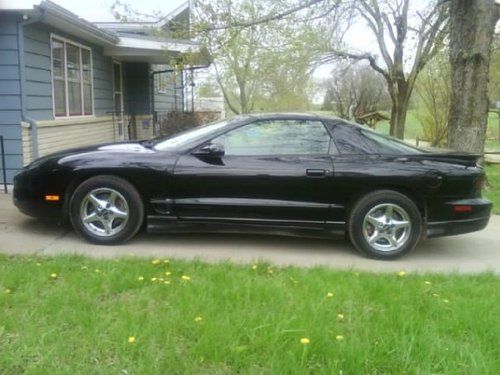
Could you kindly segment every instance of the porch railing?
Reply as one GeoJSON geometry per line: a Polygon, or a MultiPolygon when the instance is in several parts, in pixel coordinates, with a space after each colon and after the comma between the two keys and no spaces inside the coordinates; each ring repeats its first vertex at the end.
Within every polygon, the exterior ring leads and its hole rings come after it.
{"type": "Polygon", "coordinates": [[[198,126],[221,119],[221,112],[215,111],[155,111],[153,117],[155,133],[155,136],[167,136],[198,126]]]}

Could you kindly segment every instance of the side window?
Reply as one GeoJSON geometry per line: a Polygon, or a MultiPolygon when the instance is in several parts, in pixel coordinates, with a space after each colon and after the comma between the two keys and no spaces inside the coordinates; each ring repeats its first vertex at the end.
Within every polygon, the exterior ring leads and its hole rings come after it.
{"type": "Polygon", "coordinates": [[[378,153],[378,150],[374,149],[373,143],[368,140],[360,134],[360,132],[347,126],[340,125],[336,125],[333,129],[333,135],[334,141],[337,147],[340,154],[367,154],[378,153]]]}
{"type": "Polygon", "coordinates": [[[414,154],[422,153],[422,151],[401,141],[379,134],[371,130],[350,126],[336,125],[333,129],[333,138],[338,149],[341,154],[382,154],[391,155],[414,154]]]}
{"type": "Polygon", "coordinates": [[[237,155],[241,156],[262,155],[297,155],[328,154],[330,145],[330,137],[323,124],[318,121],[280,120],[268,120],[255,122],[229,132],[216,138],[211,142],[222,144],[224,147],[226,155],[237,155]]]}

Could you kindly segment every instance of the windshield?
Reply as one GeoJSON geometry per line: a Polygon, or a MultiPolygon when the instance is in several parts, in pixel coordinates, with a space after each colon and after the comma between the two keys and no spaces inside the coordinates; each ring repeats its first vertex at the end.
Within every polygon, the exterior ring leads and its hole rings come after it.
{"type": "Polygon", "coordinates": [[[234,119],[229,120],[223,120],[216,122],[211,123],[188,130],[174,135],[165,139],[158,140],[153,147],[157,150],[164,151],[173,149],[188,144],[197,140],[201,140],[205,136],[222,128],[234,121],[234,119]]]}

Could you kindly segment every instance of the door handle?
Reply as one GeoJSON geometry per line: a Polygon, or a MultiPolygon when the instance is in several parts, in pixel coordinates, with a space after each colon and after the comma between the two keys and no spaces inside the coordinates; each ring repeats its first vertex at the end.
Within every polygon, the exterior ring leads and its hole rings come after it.
{"type": "Polygon", "coordinates": [[[324,177],[326,176],[328,171],[324,169],[306,169],[306,175],[309,177],[324,177]]]}

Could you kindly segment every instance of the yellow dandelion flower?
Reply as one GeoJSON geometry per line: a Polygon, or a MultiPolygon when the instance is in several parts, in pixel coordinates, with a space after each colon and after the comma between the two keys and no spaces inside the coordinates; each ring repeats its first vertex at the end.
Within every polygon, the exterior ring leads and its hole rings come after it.
{"type": "Polygon", "coordinates": [[[255,270],[259,267],[257,266],[259,265],[255,264],[253,266],[252,264],[252,269],[255,270]]]}
{"type": "Polygon", "coordinates": [[[344,318],[344,314],[339,313],[338,315],[337,313],[337,319],[339,320],[343,320],[344,318]]]}
{"type": "Polygon", "coordinates": [[[10,294],[12,291],[11,289],[7,288],[6,287],[5,292],[6,294],[10,294]]]}
{"type": "Polygon", "coordinates": [[[399,271],[398,273],[398,277],[399,275],[401,277],[406,275],[406,272],[404,271],[399,271]]]}
{"type": "Polygon", "coordinates": [[[171,263],[170,262],[170,260],[168,259],[166,259],[162,262],[165,264],[171,263]]]}
{"type": "Polygon", "coordinates": [[[132,344],[136,343],[136,338],[134,336],[130,336],[129,338],[128,336],[128,343],[132,344]]]}
{"type": "Polygon", "coordinates": [[[450,301],[447,299],[443,299],[444,304],[445,303],[449,303],[450,301]]]}
{"type": "Polygon", "coordinates": [[[58,274],[56,273],[51,273],[50,277],[53,279],[56,279],[58,276],[58,274]]]}
{"type": "Polygon", "coordinates": [[[424,281],[424,284],[428,285],[432,285],[432,282],[430,281],[424,281]]]}
{"type": "Polygon", "coordinates": [[[156,282],[158,280],[156,279],[158,278],[155,277],[151,278],[152,283],[153,282],[156,282]]]}
{"type": "Polygon", "coordinates": [[[167,285],[171,283],[171,282],[167,280],[163,282],[165,283],[163,284],[167,284],[167,285]]]}
{"type": "Polygon", "coordinates": [[[268,269],[268,272],[269,274],[273,274],[273,270],[272,269],[268,269]]]}
{"type": "Polygon", "coordinates": [[[138,278],[139,281],[144,281],[144,277],[141,276],[139,277],[138,278]]]}
{"type": "Polygon", "coordinates": [[[95,269],[95,273],[101,273],[101,270],[99,269],[95,269]]]}
{"type": "Polygon", "coordinates": [[[194,321],[196,322],[200,322],[204,319],[200,316],[196,316],[198,317],[195,317],[194,321]]]}
{"type": "Polygon", "coordinates": [[[432,296],[435,297],[439,297],[439,295],[437,293],[433,293],[432,296]]]}
{"type": "Polygon", "coordinates": [[[170,276],[172,273],[169,271],[165,272],[166,277],[167,276],[170,276]]]}
{"type": "Polygon", "coordinates": [[[161,261],[159,259],[155,259],[150,262],[154,265],[156,265],[160,264],[161,261]]]}
{"type": "Polygon", "coordinates": [[[182,275],[181,278],[183,280],[187,281],[191,280],[191,277],[190,277],[186,275],[182,275]]]}
{"type": "Polygon", "coordinates": [[[337,341],[343,341],[344,340],[344,336],[340,335],[338,335],[335,337],[337,341]]]}
{"type": "Polygon", "coordinates": [[[331,292],[328,292],[326,296],[328,297],[326,298],[331,298],[335,295],[331,292]]]}
{"type": "Polygon", "coordinates": [[[310,339],[308,338],[301,338],[300,341],[301,344],[306,345],[310,344],[310,339]]]}

